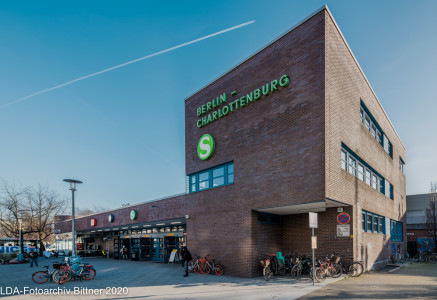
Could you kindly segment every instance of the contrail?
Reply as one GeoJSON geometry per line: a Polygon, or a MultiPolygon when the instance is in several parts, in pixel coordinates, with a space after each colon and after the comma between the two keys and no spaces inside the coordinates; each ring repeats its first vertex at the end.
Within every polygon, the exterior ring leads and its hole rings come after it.
{"type": "Polygon", "coordinates": [[[158,52],[123,63],[91,74],[83,76],[61,84],[57,85],[53,87],[42,90],[21,98],[5,104],[0,106],[0,109],[2,109],[9,106],[23,101],[38,95],[69,85],[82,80],[102,74],[107,72],[113,70],[147,59],[152,57],[166,53],[185,46],[196,43],[203,40],[234,30],[248,25],[254,23],[254,20],[220,31],[188,42],[187,42],[158,52]]]}

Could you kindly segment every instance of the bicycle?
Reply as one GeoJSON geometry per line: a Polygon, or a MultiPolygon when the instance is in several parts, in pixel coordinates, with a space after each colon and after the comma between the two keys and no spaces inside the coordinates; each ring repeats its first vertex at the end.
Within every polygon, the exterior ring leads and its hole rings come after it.
{"type": "Polygon", "coordinates": [[[263,275],[266,281],[268,281],[272,278],[273,274],[273,272],[270,267],[271,263],[270,259],[260,260],[261,265],[263,268],[263,275]]]}
{"type": "Polygon", "coordinates": [[[92,268],[92,265],[78,264],[74,265],[61,267],[59,280],[59,284],[63,284],[71,279],[90,280],[94,278],[96,274],[96,270],[92,268]],[[77,271],[73,270],[78,266],[79,267],[77,271]]]}
{"type": "Polygon", "coordinates": [[[197,258],[195,262],[193,264],[193,260],[189,262],[188,270],[189,272],[193,272],[197,274],[200,274],[201,272],[201,268],[200,257],[196,255],[193,255],[197,258]]]}
{"type": "Polygon", "coordinates": [[[215,260],[212,261],[212,266],[208,261],[208,256],[210,256],[210,254],[208,254],[205,258],[205,260],[202,266],[201,271],[204,274],[208,274],[212,271],[216,273],[216,275],[220,276],[224,274],[223,273],[224,271],[222,266],[218,264],[215,264],[215,260]]]}
{"type": "MultiPolygon", "coordinates": [[[[339,262],[339,264],[341,267],[343,271],[343,273],[345,273],[351,276],[352,277],[357,277],[361,275],[363,273],[364,269],[364,261],[354,261],[346,265],[343,266],[341,262],[339,262]]],[[[352,259],[353,259],[353,257],[349,257],[352,259]]]]}
{"type": "MultiPolygon", "coordinates": [[[[42,266],[47,270],[42,271],[38,271],[32,274],[32,279],[35,283],[40,284],[47,282],[48,280],[53,281],[56,283],[60,282],[59,281],[59,270],[55,269],[55,268],[51,270],[49,266],[42,266]]],[[[56,262],[52,263],[55,264],[56,262]]]]}

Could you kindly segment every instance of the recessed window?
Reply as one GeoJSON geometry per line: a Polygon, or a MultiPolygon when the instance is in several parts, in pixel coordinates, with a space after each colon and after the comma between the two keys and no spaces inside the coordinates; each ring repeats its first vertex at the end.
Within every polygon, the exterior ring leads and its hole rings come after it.
{"type": "Polygon", "coordinates": [[[382,130],[378,123],[377,123],[375,119],[366,106],[365,106],[363,101],[361,99],[360,112],[360,119],[361,121],[370,132],[373,137],[374,137],[392,159],[393,157],[393,151],[391,142],[389,140],[382,130]]]}
{"type": "Polygon", "coordinates": [[[341,152],[341,165],[342,169],[347,170],[347,153],[346,151],[342,149],[341,152]]]}
{"type": "Polygon", "coordinates": [[[367,211],[363,210],[362,213],[362,228],[363,232],[366,232],[381,233],[385,234],[385,217],[377,214],[371,213],[367,211]]]}
{"type": "Polygon", "coordinates": [[[233,162],[226,164],[206,170],[193,174],[189,176],[189,192],[191,193],[204,190],[234,183],[234,169],[233,162]]]}
{"type": "Polygon", "coordinates": [[[359,163],[358,166],[358,178],[363,181],[364,181],[364,167],[363,165],[359,163]]]}
{"type": "Polygon", "coordinates": [[[403,174],[404,172],[405,164],[403,160],[401,159],[403,158],[399,158],[399,162],[400,170],[403,174]]]}

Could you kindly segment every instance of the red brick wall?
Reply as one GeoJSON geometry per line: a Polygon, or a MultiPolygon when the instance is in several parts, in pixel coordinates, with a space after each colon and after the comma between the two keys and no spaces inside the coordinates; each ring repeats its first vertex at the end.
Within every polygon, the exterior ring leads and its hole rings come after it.
{"type": "MultiPolygon", "coordinates": [[[[405,161],[405,149],[390,123],[379,102],[369,86],[329,14],[326,11],[326,129],[326,197],[354,205],[353,217],[357,221],[354,230],[354,249],[356,258],[366,260],[369,268],[375,262],[388,257],[391,254],[389,236],[380,234],[362,233],[361,224],[361,213],[363,209],[397,220],[405,221],[406,201],[405,176],[399,169],[399,155],[405,161]],[[378,172],[394,185],[394,200],[390,199],[347,172],[341,169],[340,151],[342,141],[378,172]],[[362,99],[393,145],[393,159],[389,156],[361,122],[360,117],[360,99],[362,99]]],[[[401,246],[406,249],[405,241],[401,246]]],[[[406,227],[404,222],[404,236],[406,227]]]]}
{"type": "MultiPolygon", "coordinates": [[[[90,229],[91,227],[91,219],[97,219],[97,225],[92,228],[98,229],[107,227],[127,225],[145,222],[168,220],[178,218],[184,218],[186,214],[185,195],[174,197],[149,203],[141,204],[101,213],[84,217],[77,218],[75,222],[76,231],[90,229]],[[130,210],[135,210],[138,212],[138,216],[136,220],[130,220],[130,210]],[[109,223],[108,218],[110,214],[114,214],[114,221],[109,223]]],[[[71,232],[71,220],[63,221],[64,222],[55,223],[55,230],[59,229],[61,233],[66,232],[71,232]]]]}
{"type": "Polygon", "coordinates": [[[273,228],[259,226],[251,210],[255,209],[310,202],[324,198],[324,64],[324,13],[321,12],[189,98],[185,101],[186,163],[187,175],[234,160],[235,181],[232,185],[192,194],[186,198],[190,218],[187,226],[189,247],[196,252],[211,252],[225,263],[229,275],[252,276],[258,267],[254,266],[264,250],[278,248],[280,232],[272,233],[273,228]],[[290,85],[202,128],[196,126],[197,119],[196,108],[226,92],[228,96],[228,103],[275,79],[279,79],[284,73],[290,77],[290,85]],[[212,134],[216,143],[215,154],[208,160],[202,162],[197,155],[197,142],[204,133],[212,134]],[[233,90],[238,92],[237,96],[230,97],[233,90]]]}

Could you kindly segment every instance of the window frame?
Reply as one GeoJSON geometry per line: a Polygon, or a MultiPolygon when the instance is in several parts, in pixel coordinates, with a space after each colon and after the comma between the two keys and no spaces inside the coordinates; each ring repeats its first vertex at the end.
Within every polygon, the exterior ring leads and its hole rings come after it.
{"type": "Polygon", "coordinates": [[[188,175],[189,179],[188,180],[188,186],[189,184],[188,192],[193,193],[202,191],[223,186],[233,184],[235,180],[234,175],[234,162],[232,161],[227,163],[212,167],[208,169],[200,171],[196,173],[188,175]],[[214,171],[219,169],[223,167],[223,175],[215,176],[214,178],[214,171]],[[223,184],[221,184],[214,186],[214,180],[219,178],[223,178],[223,184]],[[200,175],[204,174],[208,174],[208,178],[200,181],[200,175]],[[201,189],[200,186],[202,183],[206,183],[206,187],[201,189]],[[229,180],[231,175],[233,180],[229,180]],[[231,170],[233,172],[228,172],[231,170]]]}

